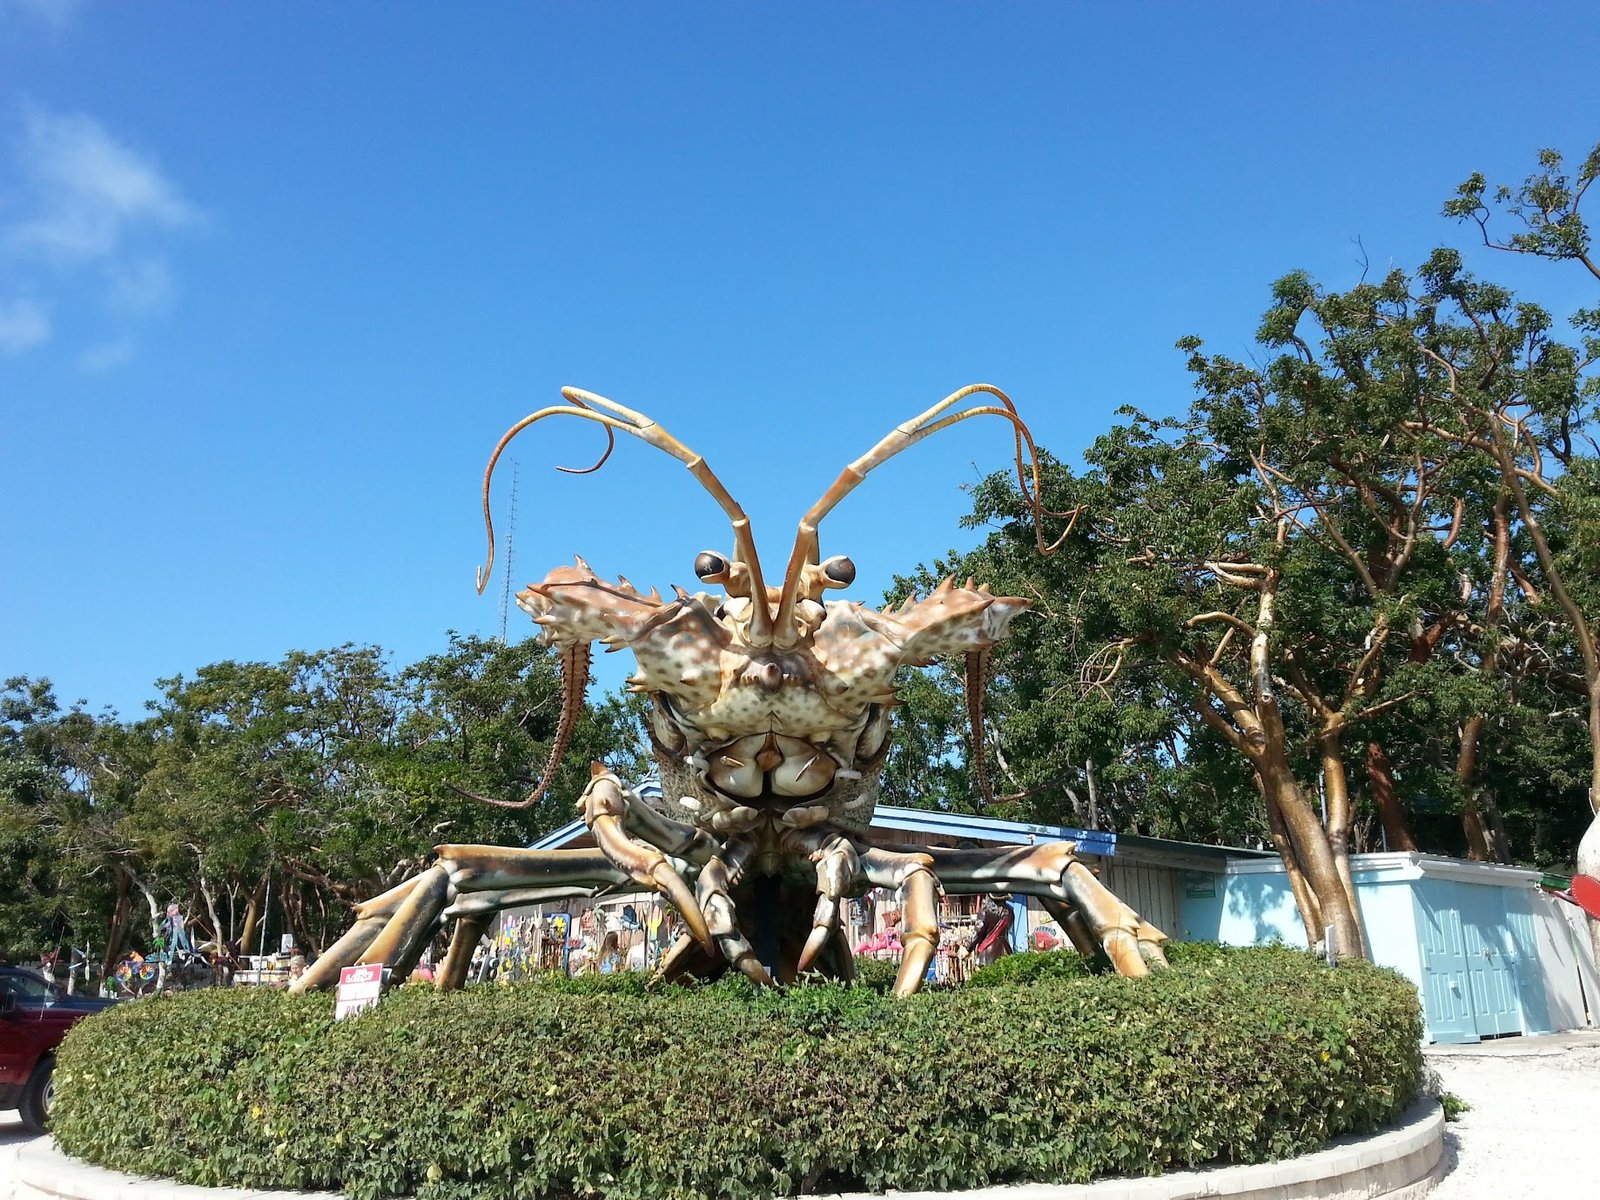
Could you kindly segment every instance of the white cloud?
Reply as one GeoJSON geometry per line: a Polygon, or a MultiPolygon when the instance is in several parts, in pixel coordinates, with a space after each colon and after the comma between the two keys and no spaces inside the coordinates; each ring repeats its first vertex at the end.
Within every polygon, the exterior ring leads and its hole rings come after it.
{"type": "Polygon", "coordinates": [[[126,317],[140,317],[158,314],[168,308],[174,293],[174,285],[169,267],[164,259],[148,257],[133,261],[112,263],[107,272],[107,303],[112,312],[126,317]]]}
{"type": "Polygon", "coordinates": [[[15,355],[23,353],[48,340],[51,333],[51,322],[48,314],[40,304],[30,299],[17,299],[9,301],[0,300],[0,355],[15,355]]]}
{"type": "MultiPolygon", "coordinates": [[[[204,217],[150,155],[134,149],[89,115],[54,113],[25,104],[8,146],[0,145],[0,271],[10,276],[9,292],[38,298],[0,299],[0,355],[16,355],[50,340],[52,333],[51,309],[69,314],[98,309],[102,323],[109,317],[112,328],[90,329],[88,346],[75,361],[82,370],[101,373],[125,363],[134,354],[134,326],[169,309],[177,289],[166,249],[175,235],[203,224],[204,217]]],[[[0,21],[32,7],[17,0],[0,0],[0,21]]]]}
{"type": "Polygon", "coordinates": [[[0,0],[0,18],[15,17],[18,21],[39,25],[54,33],[63,32],[74,23],[79,12],[83,6],[82,0],[0,0]]]}
{"type": "Polygon", "coordinates": [[[109,371],[126,363],[133,357],[135,347],[132,338],[124,336],[111,341],[92,346],[80,355],[78,361],[79,368],[87,373],[96,374],[109,371]]]}
{"type": "Polygon", "coordinates": [[[152,161],[117,141],[100,123],[85,115],[53,115],[32,108],[25,113],[18,164],[29,197],[25,215],[7,231],[7,242],[15,249],[38,254],[58,264],[67,265],[106,259],[118,254],[130,234],[147,230],[171,230],[194,224],[200,215],[152,161]]]}

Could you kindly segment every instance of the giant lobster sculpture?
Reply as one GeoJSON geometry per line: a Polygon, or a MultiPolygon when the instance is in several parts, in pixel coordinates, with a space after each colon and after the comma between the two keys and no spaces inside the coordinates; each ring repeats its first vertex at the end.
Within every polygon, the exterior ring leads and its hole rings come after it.
{"type": "Polygon", "coordinates": [[[1029,602],[949,580],[887,612],[823,597],[856,577],[848,557],[820,558],[818,525],[876,466],[924,438],[976,415],[1000,416],[1014,427],[1019,483],[1039,519],[1037,456],[1030,434],[1004,393],[973,384],[896,429],[845,470],[803,518],[781,587],[768,587],[746,515],[703,459],[649,418],[595,394],[563,388],[565,403],[535,412],[508,430],[492,454],[482,487],[490,562],[477,579],[481,594],[495,555],[488,494],[495,464],[513,437],[542,418],[567,414],[606,426],[609,456],[619,429],[681,460],[732,520],[732,552],[700,552],[693,571],[723,594],[676,592],[671,600],[596,575],[581,558],[516,595],[563,666],[563,713],[542,780],[523,801],[480,799],[517,808],[533,803],[549,785],[582,707],[593,642],[633,651],[639,668],[630,685],[651,701],[649,724],[664,795],[648,803],[599,763],[577,804],[597,848],[537,850],[475,845],[439,845],[434,865],[357,908],[355,925],[295,984],[295,990],[329,986],[345,965],[382,962],[403,979],[445,921],[456,921],[438,987],[458,988],[490,919],[502,909],[638,886],[661,893],[680,912],[685,930],[659,967],[666,978],[735,968],[760,984],[787,981],[808,970],[848,979],[854,964],[840,924],[844,901],[870,887],[902,888],[904,953],[894,991],[902,996],[916,991],[937,948],[937,892],[1035,895],[1085,953],[1102,948],[1120,973],[1135,976],[1165,964],[1162,935],[1102,885],[1065,842],[992,850],[873,845],[864,839],[875,808],[900,669],[964,654],[977,776],[983,791],[981,690],[985,657],[1029,602]]]}

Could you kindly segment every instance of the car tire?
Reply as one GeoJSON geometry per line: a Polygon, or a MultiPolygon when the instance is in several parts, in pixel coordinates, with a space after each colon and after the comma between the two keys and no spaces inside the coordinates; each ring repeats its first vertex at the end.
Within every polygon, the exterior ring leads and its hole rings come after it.
{"type": "Polygon", "coordinates": [[[19,1107],[22,1123],[37,1133],[46,1133],[54,1092],[53,1079],[54,1055],[47,1055],[39,1061],[24,1088],[19,1107]]]}

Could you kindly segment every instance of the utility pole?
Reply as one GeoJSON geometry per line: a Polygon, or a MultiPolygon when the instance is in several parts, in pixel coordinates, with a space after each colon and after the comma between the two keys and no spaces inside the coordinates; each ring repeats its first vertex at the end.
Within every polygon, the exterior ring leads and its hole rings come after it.
{"type": "Polygon", "coordinates": [[[509,510],[506,526],[502,593],[500,598],[498,640],[504,646],[507,641],[508,616],[511,601],[514,571],[514,534],[517,497],[518,467],[517,461],[512,459],[512,476],[509,500],[509,510]]]}

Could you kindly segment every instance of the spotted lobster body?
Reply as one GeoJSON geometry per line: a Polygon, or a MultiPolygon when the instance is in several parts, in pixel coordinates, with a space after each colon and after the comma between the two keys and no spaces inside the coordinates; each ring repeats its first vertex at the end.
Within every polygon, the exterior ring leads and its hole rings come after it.
{"type": "Polygon", "coordinates": [[[1029,603],[952,580],[886,611],[822,596],[854,582],[855,566],[845,557],[820,558],[818,524],[873,468],[924,438],[974,416],[997,415],[1014,428],[1019,485],[1033,511],[1037,548],[1047,554],[1043,517],[1065,518],[1069,533],[1077,513],[1048,513],[1038,500],[1038,458],[1031,436],[1007,396],[990,386],[974,384],[901,425],[846,468],[801,521],[781,586],[767,588],[747,517],[704,460],[647,417],[592,393],[563,388],[566,403],[537,411],[507,431],[490,458],[482,490],[490,563],[478,574],[481,593],[495,554],[488,491],[498,457],[519,431],[550,415],[573,416],[600,423],[611,441],[620,430],[678,458],[729,517],[734,543],[731,557],[705,550],[694,562],[696,577],[723,593],[642,593],[624,578],[602,580],[580,559],[519,592],[516,600],[560,659],[563,681],[561,718],[541,780],[523,799],[474,798],[517,809],[534,804],[550,784],[583,708],[593,642],[633,652],[638,667],[629,685],[650,700],[649,732],[661,772],[662,798],[648,802],[597,762],[578,805],[595,847],[543,850],[471,845],[441,845],[431,867],[356,908],[357,922],[291,989],[332,986],[344,965],[382,963],[403,979],[445,921],[456,922],[448,954],[436,977],[439,988],[461,987],[474,950],[495,913],[517,906],[589,897],[631,886],[658,892],[678,911],[685,929],[657,968],[664,979],[736,969],[758,984],[784,983],[809,970],[849,978],[855,965],[841,919],[845,901],[869,888],[892,889],[902,897],[904,951],[894,991],[903,996],[918,989],[938,944],[937,891],[1034,895],[1086,955],[1103,949],[1121,974],[1138,975],[1165,964],[1161,934],[1095,880],[1068,842],[985,850],[875,845],[864,838],[876,804],[899,672],[949,656],[965,657],[975,783],[989,797],[983,753],[982,683],[986,656],[1029,603]],[[993,402],[956,407],[977,393],[993,402]]]}
{"type": "Polygon", "coordinates": [[[634,653],[639,669],[629,684],[651,700],[650,733],[661,773],[664,813],[715,834],[763,834],[768,842],[784,832],[829,822],[853,833],[865,832],[876,803],[879,775],[888,746],[897,671],[952,654],[982,654],[1005,636],[1009,623],[1028,603],[948,581],[926,598],[913,598],[896,610],[880,613],[853,601],[804,602],[795,643],[785,648],[751,643],[748,602],[735,597],[681,593],[671,603],[598,578],[582,561],[519,593],[518,604],[541,626],[540,641],[563,651],[594,640],[634,653]]]}

